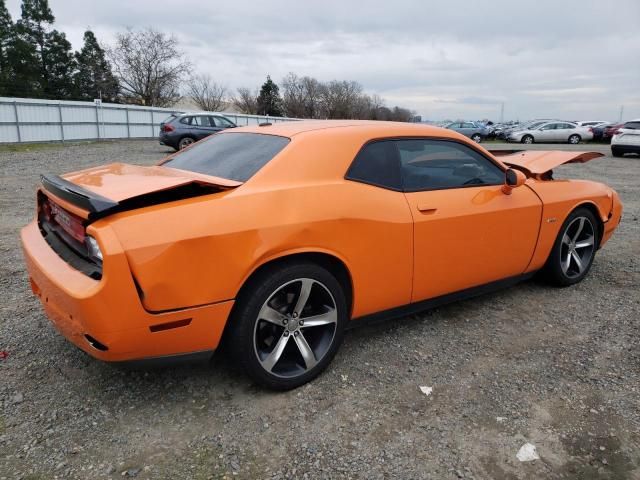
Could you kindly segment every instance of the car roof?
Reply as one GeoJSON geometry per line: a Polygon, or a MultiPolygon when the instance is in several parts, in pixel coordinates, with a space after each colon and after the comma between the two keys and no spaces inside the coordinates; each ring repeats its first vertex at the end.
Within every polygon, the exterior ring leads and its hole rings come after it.
{"type": "Polygon", "coordinates": [[[377,137],[402,136],[432,136],[460,138],[460,134],[444,128],[420,123],[413,123],[363,120],[305,120],[301,121],[276,122],[269,124],[241,127],[232,130],[236,132],[243,132],[276,135],[288,137],[311,132],[321,133],[331,129],[347,129],[369,134],[373,138],[377,137]]]}

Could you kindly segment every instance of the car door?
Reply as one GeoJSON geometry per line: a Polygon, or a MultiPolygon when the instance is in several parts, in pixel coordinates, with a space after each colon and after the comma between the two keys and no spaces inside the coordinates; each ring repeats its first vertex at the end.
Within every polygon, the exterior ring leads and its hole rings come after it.
{"type": "Polygon", "coordinates": [[[536,142],[553,142],[557,141],[556,136],[556,131],[557,123],[548,123],[539,127],[537,132],[534,135],[536,142]]]}
{"type": "MultiPolygon", "coordinates": [[[[568,123],[558,123],[555,131],[556,133],[556,137],[555,141],[564,143],[568,141],[569,138],[572,134],[577,133],[584,137],[584,133],[578,130],[584,130],[577,128],[577,125],[568,123]]],[[[587,127],[584,127],[585,131],[587,127]]]]}
{"type": "Polygon", "coordinates": [[[521,274],[526,270],[536,246],[542,211],[541,201],[527,185],[514,189],[510,195],[503,194],[504,170],[497,163],[479,151],[457,141],[426,139],[396,140],[401,167],[403,188],[414,219],[414,267],[412,301],[420,301],[521,274]]]}
{"type": "Polygon", "coordinates": [[[461,133],[468,137],[470,137],[475,133],[477,129],[476,129],[475,125],[469,122],[465,122],[461,124],[461,133]]]}

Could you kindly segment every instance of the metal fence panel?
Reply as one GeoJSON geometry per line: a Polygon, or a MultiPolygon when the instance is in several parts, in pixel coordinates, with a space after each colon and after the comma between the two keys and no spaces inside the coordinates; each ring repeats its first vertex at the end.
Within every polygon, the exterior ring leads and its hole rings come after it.
{"type": "MultiPolygon", "coordinates": [[[[102,103],[99,107],[91,102],[65,101],[0,97],[0,143],[36,142],[105,139],[132,138],[152,138],[158,136],[160,123],[173,113],[181,113],[173,109],[102,103]]],[[[210,112],[223,114],[239,126],[254,125],[267,121],[271,122],[296,121],[300,119],[261,116],[219,112],[210,112]]]]}

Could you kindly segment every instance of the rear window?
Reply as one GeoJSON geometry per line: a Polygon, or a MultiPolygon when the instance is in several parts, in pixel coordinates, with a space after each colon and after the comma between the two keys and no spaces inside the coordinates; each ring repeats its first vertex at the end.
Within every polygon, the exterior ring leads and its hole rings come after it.
{"type": "Polygon", "coordinates": [[[171,114],[171,115],[162,121],[162,123],[169,123],[174,120],[177,116],[176,114],[171,114]]]}
{"type": "Polygon", "coordinates": [[[279,136],[251,133],[229,133],[212,135],[175,155],[172,159],[164,164],[165,166],[228,179],[244,182],[250,178],[284,148],[290,142],[289,138],[279,136]]]}
{"type": "Polygon", "coordinates": [[[626,122],[622,128],[626,129],[639,130],[640,130],[640,122],[632,121],[633,122],[626,122]]]}

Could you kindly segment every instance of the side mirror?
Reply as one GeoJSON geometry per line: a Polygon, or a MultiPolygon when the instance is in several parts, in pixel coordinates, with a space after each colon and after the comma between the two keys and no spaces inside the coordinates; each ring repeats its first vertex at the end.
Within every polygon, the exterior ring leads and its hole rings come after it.
{"type": "Polygon", "coordinates": [[[508,169],[505,173],[505,182],[502,188],[502,192],[507,195],[510,195],[513,189],[521,186],[525,183],[527,178],[525,174],[518,170],[512,169],[508,169]]]}

